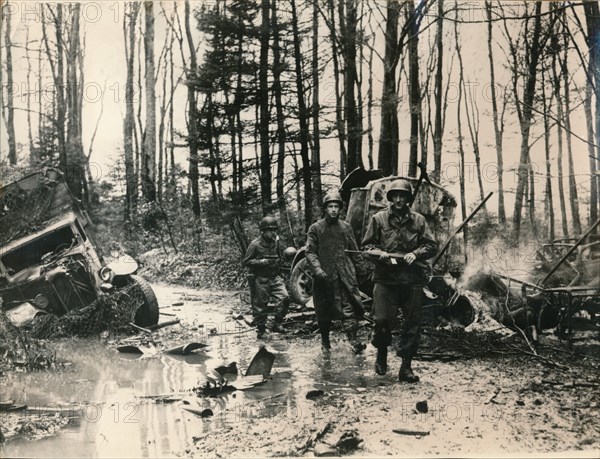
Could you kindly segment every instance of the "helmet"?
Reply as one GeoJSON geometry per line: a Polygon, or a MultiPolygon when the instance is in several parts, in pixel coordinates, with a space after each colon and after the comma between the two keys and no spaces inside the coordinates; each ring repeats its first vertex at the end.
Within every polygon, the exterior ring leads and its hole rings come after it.
{"type": "Polygon", "coordinates": [[[399,192],[401,191],[409,193],[412,197],[413,190],[412,192],[412,185],[408,180],[404,179],[397,179],[391,183],[390,187],[387,192],[386,195],[387,200],[390,201],[390,193],[395,192],[393,191],[399,192]]]}
{"type": "Polygon", "coordinates": [[[329,191],[325,196],[323,200],[323,207],[326,207],[327,204],[331,202],[337,202],[339,203],[340,207],[343,207],[343,201],[339,192],[337,191],[329,191]]]}
{"type": "Polygon", "coordinates": [[[259,226],[260,231],[269,229],[276,230],[279,228],[278,223],[275,217],[270,216],[266,216],[261,219],[259,226]]]}
{"type": "Polygon", "coordinates": [[[290,246],[285,249],[284,248],[283,254],[285,258],[289,260],[293,258],[296,255],[297,251],[295,248],[290,246]]]}

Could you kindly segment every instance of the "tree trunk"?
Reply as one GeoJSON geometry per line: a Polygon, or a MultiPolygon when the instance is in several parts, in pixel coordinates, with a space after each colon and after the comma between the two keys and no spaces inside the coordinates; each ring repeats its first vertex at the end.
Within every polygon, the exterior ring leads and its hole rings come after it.
{"type": "Polygon", "coordinates": [[[134,66],[135,44],[135,31],[139,9],[139,3],[129,3],[123,20],[123,28],[125,48],[126,68],[125,105],[125,116],[123,128],[124,144],[125,177],[126,185],[125,221],[133,221],[137,212],[137,178],[135,173],[133,145],[134,127],[135,122],[134,115],[134,66]]]}
{"type": "Polygon", "coordinates": [[[503,116],[500,117],[497,103],[496,80],[492,43],[492,34],[493,30],[492,15],[492,6],[490,2],[486,0],[486,14],[488,22],[488,32],[487,41],[490,70],[490,84],[493,122],[495,138],[495,143],[497,166],[498,194],[498,221],[503,227],[506,226],[506,215],[504,199],[503,174],[503,137],[504,123],[503,116]]]}
{"type": "Polygon", "coordinates": [[[443,0],[438,0],[438,14],[436,36],[436,45],[437,57],[434,94],[435,100],[435,117],[434,124],[433,147],[434,168],[433,179],[439,182],[441,177],[442,145],[443,141],[443,132],[442,113],[443,103],[442,98],[443,94],[443,52],[444,48],[443,39],[443,27],[444,19],[443,0]]]}
{"type": "MultiPolygon", "coordinates": [[[[463,142],[462,127],[462,118],[461,107],[463,94],[464,80],[462,54],[459,39],[457,21],[454,25],[455,45],[459,63],[459,77],[456,119],[457,123],[460,171],[459,183],[460,187],[461,213],[463,222],[467,216],[467,212],[465,188],[465,158],[463,142]]],[[[468,263],[468,228],[466,225],[463,230],[463,244],[465,265],[468,263]]]]}
{"type": "MultiPolygon", "coordinates": [[[[14,116],[14,87],[13,72],[11,32],[11,21],[12,11],[9,11],[9,5],[7,1],[2,8],[2,14],[4,25],[6,65],[6,99],[5,120],[7,132],[8,150],[8,160],[11,165],[16,165],[17,161],[17,155],[14,116]]],[[[1,85],[0,90],[5,90],[1,85]]],[[[2,109],[4,113],[4,107],[2,109]]]]}
{"type": "Polygon", "coordinates": [[[199,121],[196,97],[194,90],[190,83],[191,77],[196,75],[197,71],[197,66],[196,51],[191,33],[190,20],[190,9],[189,0],[185,0],[184,19],[187,42],[190,54],[190,67],[187,73],[188,82],[187,87],[188,121],[188,131],[189,159],[189,178],[192,195],[192,206],[193,212],[196,217],[200,216],[200,202],[198,162],[198,136],[197,125],[199,121]]]}
{"type": "Polygon", "coordinates": [[[575,175],[572,146],[570,97],[569,82],[570,75],[568,65],[568,54],[569,50],[568,43],[568,31],[565,31],[564,42],[564,49],[563,58],[561,61],[561,71],[563,78],[565,113],[564,121],[565,125],[565,132],[567,147],[567,155],[569,175],[568,179],[569,189],[569,198],[574,235],[579,235],[582,233],[579,209],[578,194],[575,175]]]}
{"type": "Polygon", "coordinates": [[[547,220],[548,230],[548,239],[552,241],[555,239],[555,232],[554,211],[552,185],[552,173],[550,151],[550,126],[548,113],[551,111],[551,104],[548,104],[547,100],[545,76],[546,70],[542,72],[542,97],[544,113],[543,117],[544,123],[544,136],[545,164],[546,179],[545,180],[545,204],[544,209],[547,220]]]}
{"type": "Polygon", "coordinates": [[[342,37],[344,61],[344,112],[347,129],[348,140],[347,161],[346,171],[349,172],[358,167],[364,167],[360,153],[361,132],[357,110],[355,90],[357,83],[356,56],[356,47],[357,9],[356,0],[339,0],[338,4],[340,11],[340,26],[342,37]]]}
{"type": "MultiPolygon", "coordinates": [[[[595,178],[599,171],[596,164],[594,146],[594,131],[592,111],[592,84],[589,78],[586,81],[584,101],[584,108],[586,120],[586,124],[588,145],[588,154],[589,160],[591,181],[590,182],[590,205],[588,226],[591,226],[598,218],[598,196],[599,192],[597,180],[595,178]]],[[[588,67],[588,75],[592,74],[591,64],[588,67]]]]}
{"type": "MultiPolygon", "coordinates": [[[[563,143],[562,126],[559,122],[557,125],[558,146],[557,153],[557,163],[558,185],[559,198],[561,213],[561,219],[563,236],[567,236],[569,233],[568,228],[565,196],[564,191],[563,158],[563,143]]],[[[558,118],[561,120],[564,119],[562,96],[560,89],[561,87],[561,81],[556,66],[556,57],[555,53],[552,57],[554,90],[554,94],[557,105],[558,118]]]]}
{"type": "Polygon", "coordinates": [[[312,109],[311,113],[312,121],[312,141],[311,158],[313,186],[313,208],[318,209],[323,198],[322,193],[320,146],[320,124],[319,119],[321,115],[319,100],[319,67],[320,63],[319,56],[319,8],[317,2],[314,1],[312,15],[312,109]]]}
{"type": "Polygon", "coordinates": [[[144,144],[142,157],[141,174],[142,193],[145,199],[150,202],[156,201],[156,188],[155,184],[156,174],[155,168],[156,154],[156,112],[155,89],[154,29],[154,14],[152,1],[144,1],[145,21],[144,44],[145,68],[146,118],[144,136],[144,144]]]}
{"type": "Polygon", "coordinates": [[[396,57],[399,53],[398,44],[398,27],[400,7],[398,0],[387,0],[387,13],[385,35],[385,44],[383,84],[381,103],[381,122],[378,155],[378,167],[385,176],[398,174],[398,146],[399,138],[398,113],[397,109],[398,103],[396,88],[396,73],[397,61],[396,57]]]}
{"type": "Polygon", "coordinates": [[[74,196],[81,200],[84,196],[83,192],[85,185],[84,158],[81,127],[81,120],[82,102],[79,88],[80,84],[79,79],[83,75],[78,75],[78,59],[81,52],[80,45],[80,3],[69,5],[71,23],[68,36],[67,83],[67,111],[68,115],[67,130],[67,161],[69,173],[67,181],[74,196]]]}
{"type": "Polygon", "coordinates": [[[27,64],[27,87],[28,87],[26,99],[28,133],[29,153],[29,162],[30,166],[34,166],[37,162],[35,154],[35,148],[33,139],[33,135],[31,99],[32,90],[31,79],[32,68],[31,61],[32,59],[30,55],[29,42],[30,33],[29,26],[27,26],[26,41],[25,48],[27,64]]]}
{"type": "Polygon", "coordinates": [[[346,131],[343,116],[344,109],[341,95],[340,94],[340,74],[339,53],[337,44],[334,0],[327,0],[327,3],[330,16],[331,25],[329,26],[330,38],[332,49],[332,55],[334,74],[334,82],[336,102],[336,128],[338,136],[340,152],[340,180],[344,180],[346,173],[347,154],[346,143],[346,131]]]}
{"type": "Polygon", "coordinates": [[[272,182],[270,149],[269,140],[269,125],[270,121],[269,110],[269,92],[268,79],[269,57],[270,21],[270,5],[269,0],[261,0],[262,21],[260,31],[260,59],[259,76],[258,101],[260,109],[259,128],[260,144],[261,172],[260,177],[262,206],[263,214],[267,214],[271,211],[272,197],[271,182],[272,182]]]}
{"type": "MultiPolygon", "coordinates": [[[[600,10],[598,1],[585,1],[584,8],[587,26],[587,34],[590,60],[589,65],[593,74],[595,85],[594,89],[595,103],[595,169],[596,172],[600,170],[600,48],[598,45],[600,38],[600,10]]],[[[596,191],[595,200],[598,205],[598,193],[600,190],[600,175],[596,175],[596,191]]],[[[596,232],[600,232],[599,226],[596,232]]]]}
{"type": "Polygon", "coordinates": [[[282,94],[281,77],[282,69],[279,27],[277,17],[277,0],[272,0],[272,15],[273,47],[273,87],[276,109],[277,133],[277,144],[278,148],[277,155],[277,167],[276,182],[277,202],[281,217],[285,214],[286,206],[284,192],[284,178],[285,158],[286,136],[282,98],[282,94]]]}
{"type": "Polygon", "coordinates": [[[537,74],[537,66],[541,52],[540,45],[541,23],[541,15],[542,1],[535,4],[534,32],[530,47],[530,59],[527,71],[525,89],[523,97],[523,103],[522,116],[520,121],[521,133],[521,140],[520,157],[518,169],[518,179],[513,217],[514,233],[515,240],[519,240],[521,225],[521,215],[523,203],[525,183],[526,183],[530,169],[529,152],[529,135],[531,126],[532,114],[532,108],[534,103],[537,74]]]}
{"type": "MultiPolygon", "coordinates": [[[[421,113],[421,99],[419,77],[419,58],[418,45],[419,39],[418,35],[419,29],[419,22],[414,19],[411,23],[410,37],[408,41],[409,69],[409,95],[410,117],[410,148],[408,166],[408,176],[413,177],[417,175],[418,150],[419,144],[419,129],[421,113]]],[[[415,4],[413,0],[408,3],[408,18],[415,16],[415,4]]]]}
{"type": "Polygon", "coordinates": [[[302,78],[303,74],[301,56],[298,18],[296,10],[296,0],[291,0],[292,23],[294,51],[295,71],[295,77],[297,92],[299,121],[300,129],[300,154],[302,162],[302,171],[304,194],[304,208],[305,224],[306,230],[312,223],[312,194],[311,167],[309,155],[308,138],[308,126],[307,122],[309,114],[306,108],[303,83],[302,78]]]}

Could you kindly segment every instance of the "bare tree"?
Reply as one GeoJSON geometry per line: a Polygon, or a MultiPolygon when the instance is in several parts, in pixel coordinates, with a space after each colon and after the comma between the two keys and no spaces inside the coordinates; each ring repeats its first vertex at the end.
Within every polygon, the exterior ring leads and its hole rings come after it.
{"type": "Polygon", "coordinates": [[[125,50],[126,70],[125,101],[125,115],[123,127],[126,192],[125,213],[125,218],[127,222],[133,220],[137,212],[137,179],[135,171],[134,161],[133,142],[135,121],[134,116],[134,71],[135,39],[135,30],[140,7],[140,3],[130,3],[125,5],[125,14],[123,20],[123,30],[125,50]]]}
{"type": "MultiPolygon", "coordinates": [[[[12,35],[11,24],[11,20],[12,12],[9,5],[6,1],[1,9],[2,13],[2,22],[4,25],[6,80],[6,107],[1,106],[4,117],[7,130],[8,142],[8,160],[11,165],[17,164],[17,155],[14,116],[14,90],[13,67],[11,33],[12,35]]],[[[4,90],[4,86],[0,86],[0,90],[4,90]]]]}
{"type": "Polygon", "coordinates": [[[144,38],[145,73],[146,114],[141,166],[141,177],[142,193],[145,199],[150,202],[156,201],[156,168],[155,164],[156,158],[156,121],[155,76],[154,39],[154,5],[152,1],[144,1],[144,21],[145,27],[144,38]]]}
{"type": "MultiPolygon", "coordinates": [[[[492,110],[497,166],[498,194],[498,220],[501,225],[506,226],[506,216],[504,199],[503,168],[503,144],[504,122],[504,116],[506,105],[506,97],[503,98],[503,103],[500,111],[498,105],[496,86],[496,77],[492,41],[493,30],[492,15],[492,6],[490,1],[485,2],[488,32],[487,41],[490,70],[490,82],[492,110]]],[[[505,96],[507,91],[503,91],[505,96]]]]}

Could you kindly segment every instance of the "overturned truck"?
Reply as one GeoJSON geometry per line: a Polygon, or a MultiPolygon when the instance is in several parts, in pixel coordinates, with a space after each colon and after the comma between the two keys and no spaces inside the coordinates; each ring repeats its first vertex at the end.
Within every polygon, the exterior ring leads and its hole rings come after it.
{"type": "MultiPolygon", "coordinates": [[[[102,251],[97,242],[93,225],[87,213],[78,200],[74,198],[61,172],[51,168],[35,172],[0,188],[0,296],[2,311],[13,324],[18,326],[30,324],[37,315],[71,316],[100,308],[110,303],[115,307],[127,303],[128,311],[120,318],[145,327],[158,323],[159,314],[157,300],[151,287],[144,279],[136,275],[138,265],[130,256],[118,255],[112,263],[106,263],[102,251]]],[[[107,313],[114,319],[114,310],[107,313]]],[[[105,314],[104,321],[111,319],[105,314]]]]}

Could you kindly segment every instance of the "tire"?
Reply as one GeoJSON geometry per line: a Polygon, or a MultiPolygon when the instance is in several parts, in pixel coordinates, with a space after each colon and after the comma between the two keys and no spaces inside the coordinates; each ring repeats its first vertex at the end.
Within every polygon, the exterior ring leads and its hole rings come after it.
{"type": "Polygon", "coordinates": [[[133,283],[141,294],[144,302],[137,310],[135,316],[134,323],[139,326],[143,327],[155,325],[158,323],[159,317],[159,308],[158,301],[152,288],[146,280],[136,275],[131,275],[130,278],[133,283]]]}
{"type": "Polygon", "coordinates": [[[290,278],[290,291],[293,301],[298,304],[306,304],[312,296],[313,292],[312,274],[309,269],[307,260],[304,258],[293,267],[290,278]]]}

